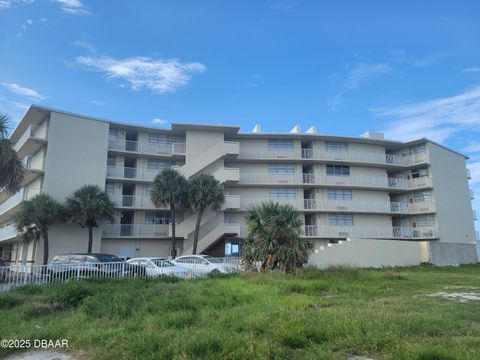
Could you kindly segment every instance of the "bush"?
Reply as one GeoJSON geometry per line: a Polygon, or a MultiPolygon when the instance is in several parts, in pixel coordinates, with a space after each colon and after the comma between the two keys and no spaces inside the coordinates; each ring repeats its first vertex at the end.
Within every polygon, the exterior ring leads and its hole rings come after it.
{"type": "Polygon", "coordinates": [[[70,307],[75,308],[79,306],[85,298],[94,295],[94,292],[90,286],[85,282],[69,282],[61,284],[53,288],[53,291],[49,298],[49,303],[58,303],[63,305],[66,307],[70,307]]]}
{"type": "Polygon", "coordinates": [[[24,296],[19,295],[11,293],[6,293],[8,294],[4,294],[0,295],[0,309],[4,309],[13,308],[17,306],[21,305],[26,301],[26,297],[24,296]]]}

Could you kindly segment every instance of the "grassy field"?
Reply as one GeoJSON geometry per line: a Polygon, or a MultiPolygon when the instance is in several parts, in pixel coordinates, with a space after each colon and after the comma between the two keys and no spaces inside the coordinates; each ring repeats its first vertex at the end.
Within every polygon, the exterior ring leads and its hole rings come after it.
{"type": "MultiPolygon", "coordinates": [[[[455,268],[437,268],[430,266],[384,270],[332,269],[324,271],[310,270],[294,275],[284,276],[280,274],[247,274],[195,280],[177,281],[173,279],[155,280],[134,279],[113,281],[77,281],[46,286],[28,286],[0,295],[0,339],[69,339],[69,352],[76,356],[87,359],[283,359],[346,359],[354,354],[380,359],[417,359],[422,360],[445,359],[480,359],[480,301],[470,301],[465,303],[426,295],[437,292],[480,292],[480,265],[455,268]]],[[[12,351],[1,348],[0,356],[12,351]]]]}

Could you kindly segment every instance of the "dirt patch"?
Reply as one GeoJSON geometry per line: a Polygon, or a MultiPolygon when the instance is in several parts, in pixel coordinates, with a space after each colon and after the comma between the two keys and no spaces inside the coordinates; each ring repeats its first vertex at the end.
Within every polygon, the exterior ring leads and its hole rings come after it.
{"type": "Polygon", "coordinates": [[[435,293],[427,294],[427,296],[432,297],[440,297],[464,303],[466,302],[473,301],[480,301],[480,293],[466,292],[451,292],[453,293],[445,292],[439,292],[435,293]]]}
{"type": "Polygon", "coordinates": [[[30,351],[22,353],[13,354],[3,359],[5,360],[74,360],[74,358],[64,353],[53,351],[30,351]]]}

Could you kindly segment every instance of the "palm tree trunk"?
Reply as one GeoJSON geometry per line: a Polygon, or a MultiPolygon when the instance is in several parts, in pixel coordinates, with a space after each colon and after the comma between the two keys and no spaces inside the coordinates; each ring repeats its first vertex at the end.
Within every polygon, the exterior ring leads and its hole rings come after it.
{"type": "Polygon", "coordinates": [[[46,230],[42,230],[42,235],[44,243],[43,260],[43,265],[47,265],[48,264],[49,252],[49,244],[48,233],[48,229],[44,229],[46,230]]]}
{"type": "Polygon", "coordinates": [[[171,254],[172,259],[175,259],[176,257],[176,223],[175,225],[176,219],[175,208],[173,202],[170,206],[171,215],[172,235],[171,254]]]}
{"type": "Polygon", "coordinates": [[[196,224],[194,236],[193,249],[192,254],[195,255],[196,255],[198,242],[200,226],[203,215],[205,209],[203,208],[201,208],[198,214],[198,216],[196,224]]]}
{"type": "Polygon", "coordinates": [[[88,232],[89,237],[88,248],[87,253],[90,254],[92,253],[93,236],[93,228],[94,227],[90,226],[88,228],[89,234],[88,232]]]}

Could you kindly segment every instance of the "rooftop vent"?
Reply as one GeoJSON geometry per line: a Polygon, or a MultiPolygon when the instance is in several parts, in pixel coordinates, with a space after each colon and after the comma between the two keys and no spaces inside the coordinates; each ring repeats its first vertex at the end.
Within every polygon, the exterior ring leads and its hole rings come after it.
{"type": "Polygon", "coordinates": [[[252,133],[260,133],[261,131],[261,126],[260,124],[256,124],[252,130],[252,133]]]}
{"type": "Polygon", "coordinates": [[[314,126],[312,126],[305,132],[308,134],[315,134],[317,133],[317,129],[316,126],[312,125],[314,126]]]}
{"type": "Polygon", "coordinates": [[[383,140],[384,138],[384,133],[380,132],[371,132],[369,131],[364,133],[359,137],[365,138],[379,140],[383,140]]]}
{"type": "Polygon", "coordinates": [[[290,131],[290,133],[297,134],[301,132],[301,129],[299,124],[296,124],[290,131]]]}

